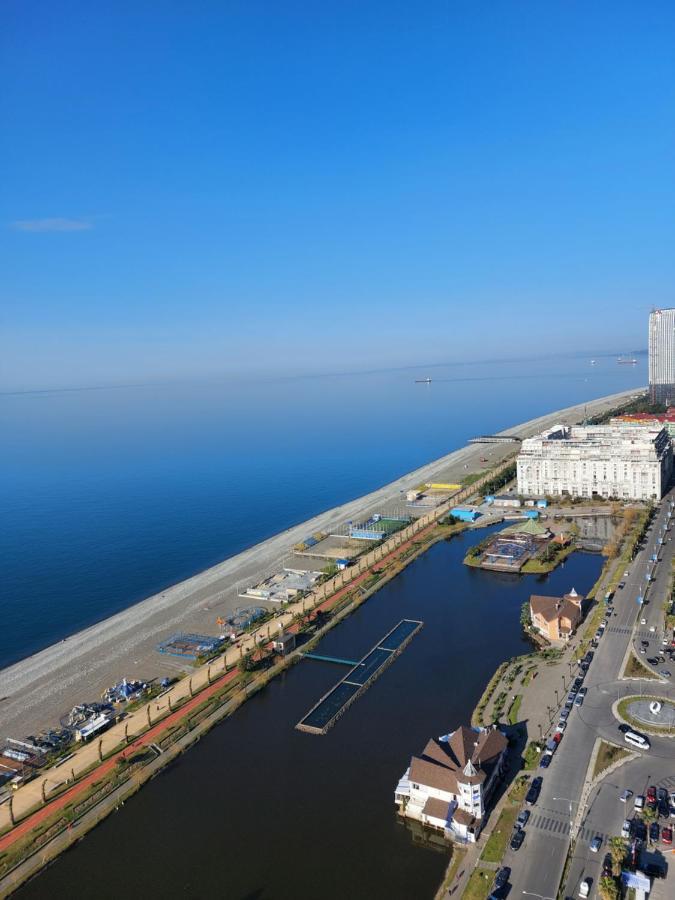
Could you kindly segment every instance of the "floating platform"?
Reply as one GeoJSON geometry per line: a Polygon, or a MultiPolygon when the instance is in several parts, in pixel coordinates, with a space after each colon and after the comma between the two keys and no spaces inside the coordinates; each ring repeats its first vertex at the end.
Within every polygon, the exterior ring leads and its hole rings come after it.
{"type": "Polygon", "coordinates": [[[357,664],[353,666],[341,681],[320,699],[295,727],[299,730],[314,734],[325,735],[328,731],[350,706],[394,660],[403,650],[414,636],[423,626],[423,622],[415,620],[403,619],[377,643],[357,664]]]}

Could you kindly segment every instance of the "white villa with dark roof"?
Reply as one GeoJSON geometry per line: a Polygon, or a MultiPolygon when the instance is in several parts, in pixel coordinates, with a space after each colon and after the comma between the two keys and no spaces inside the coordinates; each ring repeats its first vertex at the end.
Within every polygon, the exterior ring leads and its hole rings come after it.
{"type": "Polygon", "coordinates": [[[420,757],[412,757],[410,765],[396,788],[395,801],[401,815],[418,820],[429,827],[443,831],[446,838],[461,842],[474,842],[481,830],[487,802],[503,769],[507,745],[506,737],[496,728],[470,728],[462,725],[457,731],[428,742],[420,757]]]}

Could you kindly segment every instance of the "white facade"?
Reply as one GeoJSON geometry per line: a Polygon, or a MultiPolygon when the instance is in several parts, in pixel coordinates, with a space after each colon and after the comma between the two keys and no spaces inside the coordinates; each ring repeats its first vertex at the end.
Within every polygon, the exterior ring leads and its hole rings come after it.
{"type": "Polygon", "coordinates": [[[526,496],[559,495],[647,500],[660,499],[670,480],[672,469],[672,449],[666,430],[646,427],[638,429],[625,423],[593,426],[555,426],[537,436],[523,440],[517,463],[518,493],[526,496]]]}
{"type": "Polygon", "coordinates": [[[675,309],[654,310],[649,316],[649,380],[651,397],[653,401],[662,402],[672,402],[675,398],[675,309]]]}

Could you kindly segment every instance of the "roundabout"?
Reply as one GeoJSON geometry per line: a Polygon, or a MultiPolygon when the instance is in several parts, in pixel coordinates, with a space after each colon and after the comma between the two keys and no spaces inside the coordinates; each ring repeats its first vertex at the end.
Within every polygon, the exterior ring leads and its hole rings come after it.
{"type": "Polygon", "coordinates": [[[618,718],[631,725],[653,734],[668,735],[675,735],[675,702],[661,696],[630,696],[622,699],[618,704],[617,712],[618,718]]]}

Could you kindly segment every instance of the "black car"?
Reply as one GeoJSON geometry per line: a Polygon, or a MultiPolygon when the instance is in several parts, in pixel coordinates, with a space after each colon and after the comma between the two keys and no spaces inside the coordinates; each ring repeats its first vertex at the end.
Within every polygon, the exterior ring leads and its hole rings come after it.
{"type": "Polygon", "coordinates": [[[573,690],[577,693],[583,684],[583,678],[579,677],[576,677],[573,684],[573,690]]]}
{"type": "Polygon", "coordinates": [[[626,724],[621,724],[618,726],[618,730],[622,733],[626,734],[625,733],[631,730],[631,726],[630,726],[626,724]]]}
{"type": "Polygon", "coordinates": [[[633,821],[632,833],[634,837],[639,841],[644,841],[647,837],[647,827],[645,823],[642,819],[636,818],[633,821]]]}
{"type": "Polygon", "coordinates": [[[497,873],[494,882],[494,888],[498,889],[504,887],[508,882],[511,872],[510,867],[502,867],[497,873]]]}
{"type": "Polygon", "coordinates": [[[533,780],[525,798],[526,803],[530,805],[534,805],[538,799],[543,780],[540,776],[533,779],[533,780]]]}
{"type": "Polygon", "coordinates": [[[513,851],[518,851],[520,847],[521,847],[525,837],[525,831],[521,829],[514,830],[514,832],[510,841],[510,849],[513,851]]]}
{"type": "Polygon", "coordinates": [[[546,753],[542,756],[539,764],[541,768],[549,768],[552,758],[551,754],[546,753]]]}
{"type": "Polygon", "coordinates": [[[604,858],[603,862],[602,871],[602,877],[612,877],[613,873],[613,864],[612,857],[611,853],[607,853],[604,858]]]}
{"type": "Polygon", "coordinates": [[[658,842],[660,835],[660,830],[658,822],[652,822],[649,828],[649,838],[653,843],[658,842]]]}
{"type": "Polygon", "coordinates": [[[655,665],[659,664],[659,660],[657,658],[651,657],[652,658],[647,658],[647,662],[651,665],[655,666],[655,665]]]}

